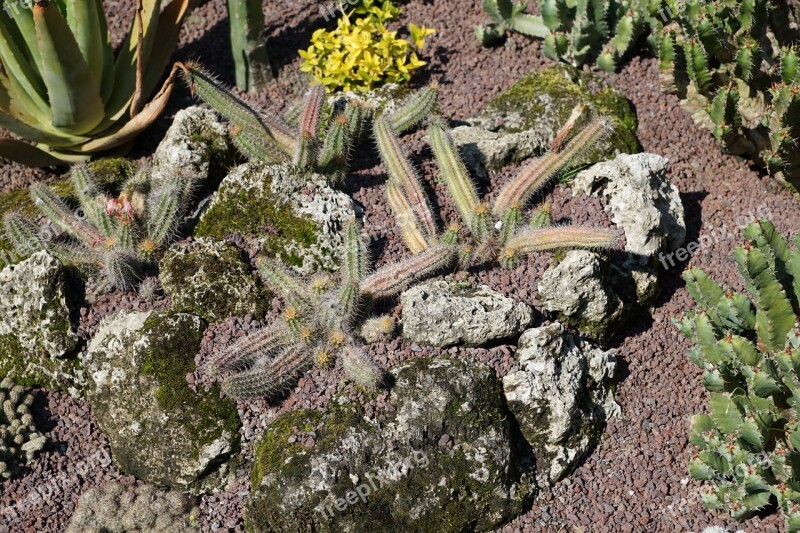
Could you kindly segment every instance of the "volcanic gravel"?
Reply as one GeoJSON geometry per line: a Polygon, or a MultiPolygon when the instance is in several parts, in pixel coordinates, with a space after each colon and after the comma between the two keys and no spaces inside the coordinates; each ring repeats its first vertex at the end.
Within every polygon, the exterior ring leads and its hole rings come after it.
{"type": "MultiPolygon", "coordinates": [[[[670,322],[692,306],[679,274],[689,265],[677,264],[662,275],[662,294],[652,314],[618,333],[612,342],[623,362],[623,377],[616,394],[623,416],[611,420],[599,446],[573,475],[539,497],[530,510],[499,531],[577,531],[581,532],[700,531],[708,525],[736,526],[724,513],[706,511],[699,502],[699,484],[688,479],[687,464],[693,452],[687,441],[689,415],[706,409],[707,396],[700,383],[701,372],[687,360],[688,343],[670,322]]],[[[729,254],[741,240],[740,227],[754,217],[767,214],[782,232],[794,234],[800,229],[797,200],[742,161],[724,154],[709,133],[692,123],[673,97],[661,94],[656,60],[648,57],[632,59],[619,73],[606,77],[633,101],[640,119],[638,135],[645,149],[670,159],[669,177],[679,186],[686,211],[689,242],[711,235],[711,243],[697,252],[688,264],[705,268],[719,281],[740,289],[741,282],[729,254]]],[[[81,492],[114,479],[129,480],[112,465],[107,441],[97,428],[87,402],[60,394],[37,390],[36,422],[51,442],[25,473],[0,485],[0,532],[56,532],[64,530],[81,492]]],[[[540,54],[538,43],[513,35],[505,46],[486,50],[477,44],[472,27],[488,20],[477,1],[414,0],[404,5],[403,22],[423,23],[437,29],[427,51],[428,66],[414,79],[417,86],[434,79],[442,82],[441,106],[448,118],[462,119],[475,115],[483,104],[529,71],[548,63],[540,54]]],[[[296,50],[307,46],[311,33],[323,23],[317,1],[291,0],[284,2],[264,2],[271,57],[279,79],[258,95],[245,97],[278,113],[302,95],[305,85],[296,50]]],[[[275,417],[289,410],[324,406],[338,392],[364,403],[368,415],[379,419],[393,409],[384,393],[368,402],[335,371],[311,370],[281,402],[239,403],[245,457],[252,457],[252,443],[275,417]]],[[[407,254],[398,235],[388,230],[394,223],[382,195],[385,171],[368,145],[359,151],[344,187],[364,207],[376,266],[392,262],[407,254]]],[[[233,73],[228,53],[228,30],[224,0],[213,0],[198,7],[188,18],[175,59],[197,59],[231,85],[233,73]]],[[[433,349],[397,340],[369,346],[369,354],[385,368],[411,357],[445,355],[484,361],[503,377],[515,362],[514,344],[482,349],[433,349]]],[[[542,253],[510,271],[487,267],[457,276],[485,284],[505,294],[538,307],[535,288],[551,257],[542,253]]],[[[246,464],[227,491],[201,498],[202,531],[241,531],[243,507],[250,487],[246,464]]],[[[197,357],[198,371],[186,379],[197,388],[214,380],[203,367],[215,351],[263,324],[244,316],[209,326],[197,357]]],[[[572,196],[566,187],[558,185],[538,200],[551,203],[556,221],[609,225],[600,200],[572,196]]],[[[150,303],[133,294],[113,293],[100,296],[81,309],[80,334],[88,339],[103,316],[120,309],[145,310],[170,304],[165,298],[150,303]]],[[[442,222],[454,219],[454,210],[443,197],[422,132],[402,140],[424,176],[442,222]]],[[[165,132],[174,113],[193,101],[183,87],[176,89],[167,113],[141,137],[132,156],[146,160],[165,132]]],[[[35,180],[54,180],[64,172],[36,171],[4,164],[0,168],[0,192],[27,185],[35,180]]],[[[106,1],[115,44],[119,42],[132,12],[133,0],[106,1]]],[[[783,518],[776,514],[744,523],[747,531],[783,531],[783,518]]],[[[507,167],[479,186],[488,197],[517,170],[507,167]]],[[[313,435],[297,435],[306,446],[314,446],[313,435]]],[[[550,319],[537,310],[537,325],[550,319]]],[[[386,310],[399,317],[397,305],[388,305],[386,310]]],[[[273,313],[279,312],[282,303],[274,301],[273,313]]]]}

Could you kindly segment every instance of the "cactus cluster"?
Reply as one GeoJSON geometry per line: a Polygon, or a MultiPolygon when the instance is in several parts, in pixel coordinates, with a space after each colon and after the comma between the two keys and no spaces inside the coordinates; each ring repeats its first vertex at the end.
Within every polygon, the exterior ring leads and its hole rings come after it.
{"type": "MultiPolygon", "coordinates": [[[[318,273],[310,279],[301,279],[277,260],[262,260],[258,270],[270,289],[284,300],[283,318],[245,337],[218,353],[209,363],[211,371],[223,380],[223,390],[231,396],[238,398],[276,397],[292,385],[301,374],[312,367],[331,368],[339,361],[346,375],[357,384],[373,388],[382,382],[382,372],[364,353],[362,339],[371,342],[392,334],[395,322],[389,317],[377,317],[362,323],[361,318],[366,315],[377,288],[381,288],[380,297],[392,294],[381,285],[387,274],[387,268],[368,276],[368,255],[359,224],[354,220],[349,223],[345,231],[345,245],[340,272],[335,276],[328,273],[318,273]]],[[[404,278],[407,283],[421,274],[415,257],[411,262],[390,267],[397,288],[403,285],[399,278],[404,278]]]]}
{"type": "MultiPolygon", "coordinates": [[[[196,64],[180,64],[190,90],[233,124],[231,135],[238,150],[247,158],[269,164],[290,162],[301,168],[315,171],[335,178],[341,177],[346,167],[351,150],[356,145],[372,119],[374,111],[370,106],[358,100],[348,100],[328,111],[324,88],[318,85],[310,89],[296,119],[296,127],[266,111],[254,109],[233,95],[215,78],[196,64]]],[[[432,112],[436,105],[438,90],[434,84],[409,97],[391,116],[392,125],[398,133],[408,130],[432,112]]]]}
{"type": "Polygon", "coordinates": [[[512,2],[512,0],[483,0],[483,8],[493,21],[487,25],[475,27],[476,38],[485,46],[490,46],[503,39],[507,31],[515,31],[536,38],[545,38],[548,34],[548,29],[541,18],[531,14],[525,13],[527,2],[512,2]]]}
{"type": "Polygon", "coordinates": [[[648,20],[652,28],[650,41],[659,56],[662,83],[666,91],[677,94],[696,121],[708,127],[730,153],[752,159],[797,188],[800,183],[800,151],[798,145],[800,122],[800,74],[797,42],[800,37],[797,9],[784,0],[717,0],[710,2],[685,2],[674,0],[647,0],[648,20]]]}
{"type": "Polygon", "coordinates": [[[435,116],[429,122],[430,142],[443,180],[460,216],[461,222],[452,221],[441,236],[417,173],[405,156],[398,138],[386,117],[375,118],[374,132],[381,155],[389,174],[386,195],[406,245],[421,260],[444,262],[454,250],[461,268],[498,260],[505,267],[514,267],[521,257],[530,253],[568,248],[609,248],[615,245],[617,238],[612,230],[561,226],[553,226],[548,206],[544,206],[534,211],[528,221],[523,221],[523,212],[528,201],[569,164],[577,159],[608,133],[609,125],[605,119],[591,119],[584,129],[578,127],[586,110],[579,106],[553,141],[550,152],[530,162],[500,190],[491,204],[481,199],[467,169],[461,159],[444,120],[435,116]]]}
{"type": "Polygon", "coordinates": [[[198,531],[198,521],[200,513],[192,498],[178,492],[165,492],[146,484],[125,485],[115,481],[89,490],[82,494],[65,533],[192,533],[198,531]]]}
{"type": "Polygon", "coordinates": [[[733,255],[746,286],[745,294],[725,289],[709,278],[702,270],[694,268],[684,274],[688,290],[700,309],[696,312],[690,312],[675,324],[694,344],[690,352],[690,360],[704,370],[703,384],[710,393],[710,413],[693,416],[690,442],[700,450],[689,466],[690,475],[705,482],[702,500],[710,508],[727,510],[739,520],[778,506],[785,513],[789,531],[800,531],[800,356],[800,330],[797,323],[800,310],[800,252],[793,250],[769,221],[761,220],[745,228],[746,245],[736,248],[733,255]]]}
{"type": "Polygon", "coordinates": [[[16,1],[4,2],[0,17],[0,126],[32,144],[9,137],[0,137],[0,157],[33,166],[47,166],[85,160],[98,153],[128,147],[133,138],[151,124],[165,108],[174,85],[175,73],[169,75],[152,101],[146,102],[157,87],[168,64],[191,0],[138,0],[130,31],[120,46],[115,60],[102,0],[16,1]]]}
{"type": "Polygon", "coordinates": [[[4,216],[5,235],[21,255],[27,255],[45,249],[66,264],[100,269],[110,287],[126,290],[134,288],[156,261],[160,252],[174,240],[197,185],[191,180],[178,177],[168,182],[153,183],[146,168],[142,168],[117,191],[104,190],[96,181],[86,165],[77,165],[72,170],[70,179],[79,204],[76,208],[57,195],[46,185],[38,183],[31,186],[30,193],[36,207],[52,225],[42,228],[15,211],[4,216]]]}
{"type": "Polygon", "coordinates": [[[46,437],[37,432],[30,409],[34,399],[33,395],[21,386],[14,384],[7,378],[0,381],[0,404],[2,408],[0,415],[0,479],[8,479],[18,471],[19,467],[32,461],[36,453],[42,449],[46,442],[46,437]]]}

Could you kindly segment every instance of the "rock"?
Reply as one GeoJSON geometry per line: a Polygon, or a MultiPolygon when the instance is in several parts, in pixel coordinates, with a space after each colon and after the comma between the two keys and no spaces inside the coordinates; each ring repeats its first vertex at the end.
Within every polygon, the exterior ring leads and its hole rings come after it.
{"type": "Polygon", "coordinates": [[[540,280],[538,287],[539,299],[544,309],[550,312],[557,313],[560,318],[576,326],[581,332],[594,338],[602,339],[619,324],[625,305],[611,287],[609,281],[608,265],[595,253],[583,250],[568,251],[563,260],[547,269],[540,280]]]}
{"type": "Polygon", "coordinates": [[[415,286],[401,295],[403,336],[408,341],[440,347],[462,344],[472,346],[481,346],[491,341],[518,336],[533,320],[532,309],[526,304],[507,298],[484,285],[479,286],[449,281],[435,281],[415,286]]]}
{"type": "Polygon", "coordinates": [[[607,417],[618,413],[619,408],[613,399],[612,384],[615,377],[617,360],[614,353],[604,351],[584,340],[565,332],[561,323],[528,330],[522,335],[516,352],[519,368],[508,373],[502,382],[509,409],[516,417],[523,435],[532,446],[536,455],[538,469],[544,472],[551,483],[562,478],[597,444],[604,429],[607,417]]]}
{"type": "Polygon", "coordinates": [[[191,243],[173,246],[165,254],[159,264],[160,278],[166,295],[171,296],[173,307],[177,311],[194,313],[210,323],[221,321],[232,316],[254,315],[257,319],[263,317],[269,305],[265,292],[257,277],[252,274],[249,267],[242,259],[240,250],[230,243],[201,238],[191,243]]]}
{"type": "Polygon", "coordinates": [[[549,148],[549,144],[577,106],[583,104],[587,105],[591,113],[585,113],[586,119],[591,115],[608,117],[615,131],[581,159],[582,163],[603,161],[620,153],[636,153],[641,149],[636,136],[638,121],[633,106],[621,93],[595,74],[580,71],[568,65],[560,64],[531,72],[488,103],[478,117],[467,120],[468,126],[454,128],[453,137],[470,167],[479,176],[484,173],[483,167],[491,169],[520,162],[531,157],[540,155],[549,148]]]}
{"type": "Polygon", "coordinates": [[[221,399],[218,386],[194,392],[184,378],[195,369],[194,358],[203,337],[204,325],[199,317],[162,310],[147,312],[120,311],[103,319],[83,359],[88,383],[86,393],[99,427],[109,441],[115,463],[122,472],[153,484],[196,493],[220,486],[226,469],[226,462],[239,448],[239,420],[234,402],[221,399]]]}
{"type": "Polygon", "coordinates": [[[643,153],[634,155],[621,154],[613,160],[597,164],[577,174],[571,183],[573,195],[585,194],[603,197],[607,200],[606,211],[610,213],[612,221],[624,229],[626,240],[626,251],[645,256],[653,256],[659,253],[675,250],[683,244],[686,234],[683,205],[677,187],[670,182],[666,175],[668,160],[655,154],[643,153]]]}
{"type": "Polygon", "coordinates": [[[346,223],[355,216],[354,205],[349,196],[330,187],[323,175],[305,173],[290,165],[268,165],[251,162],[237,168],[227,176],[200,219],[195,235],[210,237],[221,240],[227,235],[236,234],[255,238],[260,253],[279,256],[302,274],[309,274],[319,269],[336,270],[344,242],[342,231],[346,223]]]}
{"type": "Polygon", "coordinates": [[[71,312],[76,308],[68,288],[67,275],[60,262],[43,250],[18,264],[9,266],[0,271],[0,358],[0,378],[7,377],[24,386],[41,385],[54,390],[70,390],[75,394],[81,381],[81,376],[77,354],[79,339],[73,328],[71,312]]]}
{"type": "Polygon", "coordinates": [[[487,531],[517,515],[535,489],[511,441],[511,429],[495,372],[478,362],[448,359],[413,359],[391,370],[395,385],[387,401],[397,409],[385,413],[387,420],[380,423],[364,417],[363,408],[340,397],[331,402],[325,414],[315,410],[287,413],[273,422],[256,448],[252,490],[246,518],[249,531],[440,531],[445,523],[449,531],[487,531]],[[315,446],[304,447],[304,434],[314,431],[315,446]],[[446,435],[447,447],[438,445],[446,435]]]}
{"type": "Polygon", "coordinates": [[[162,141],[157,148],[153,157],[152,178],[154,184],[174,179],[178,174],[198,184],[217,183],[234,161],[234,151],[228,133],[227,128],[213,111],[195,106],[177,112],[173,122],[162,141]]]}

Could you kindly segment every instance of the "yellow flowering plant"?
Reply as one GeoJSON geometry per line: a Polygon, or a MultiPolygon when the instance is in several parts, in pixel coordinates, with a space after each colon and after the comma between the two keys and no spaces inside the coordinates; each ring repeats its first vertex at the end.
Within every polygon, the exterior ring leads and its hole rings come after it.
{"type": "Polygon", "coordinates": [[[426,38],[436,31],[427,27],[410,24],[408,28],[410,40],[398,38],[397,31],[387,29],[385,24],[399,16],[400,10],[390,1],[362,0],[358,6],[343,15],[338,21],[336,29],[329,31],[323,28],[314,32],[309,49],[298,51],[303,59],[301,70],[310,74],[320,84],[325,86],[328,92],[345,91],[367,91],[386,83],[403,83],[409,80],[412,72],[426,64],[416,53],[424,48],[426,38]]]}

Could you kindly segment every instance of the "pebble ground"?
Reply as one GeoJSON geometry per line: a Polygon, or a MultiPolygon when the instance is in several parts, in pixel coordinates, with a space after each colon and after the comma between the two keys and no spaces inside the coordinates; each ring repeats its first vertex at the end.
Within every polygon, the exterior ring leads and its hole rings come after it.
{"type": "MultiPolygon", "coordinates": [[[[689,481],[686,466],[693,453],[687,441],[688,416],[705,409],[707,397],[700,384],[700,372],[687,361],[688,343],[670,323],[692,305],[679,275],[688,266],[702,266],[724,285],[742,288],[729,252],[740,242],[740,227],[755,216],[768,215],[784,233],[795,234],[800,230],[797,201],[743,161],[724,154],[709,133],[697,126],[681,110],[676,99],[660,93],[657,63],[643,53],[607,79],[634,102],[640,121],[638,134],[645,150],[670,159],[669,177],[680,189],[686,210],[689,243],[709,236],[711,240],[686,263],[678,263],[663,274],[661,296],[651,314],[617,334],[611,343],[623,360],[623,377],[616,395],[623,417],[611,420],[599,446],[572,476],[541,496],[525,514],[497,531],[646,532],[702,531],[708,525],[737,526],[725,514],[706,511],[699,502],[697,482],[689,481]]],[[[129,480],[112,465],[108,442],[99,431],[87,403],[61,394],[37,391],[36,420],[50,441],[46,450],[24,474],[0,485],[0,532],[62,532],[82,491],[113,479],[129,480]]],[[[403,20],[437,28],[427,50],[428,67],[414,82],[441,81],[441,107],[448,117],[461,120],[477,113],[483,104],[532,69],[545,65],[538,44],[516,35],[503,47],[487,50],[477,45],[472,27],[487,20],[478,1],[412,0],[405,5],[403,20]]],[[[307,45],[311,32],[323,22],[317,1],[289,0],[282,2],[264,2],[270,51],[279,80],[250,101],[279,113],[302,94],[306,82],[298,70],[297,49],[307,45]]],[[[365,208],[376,266],[395,261],[406,253],[396,234],[384,231],[393,224],[382,194],[385,172],[368,146],[359,151],[344,188],[365,208]]],[[[355,388],[344,383],[339,372],[313,371],[301,378],[295,390],[276,405],[262,401],[240,406],[245,456],[252,455],[251,443],[278,414],[299,408],[324,407],[333,395],[342,392],[360,400],[355,388]]],[[[213,0],[196,9],[187,21],[175,59],[198,59],[230,84],[233,80],[227,45],[228,34],[224,0],[213,0]]],[[[514,365],[514,344],[484,349],[431,349],[395,340],[369,348],[369,352],[385,368],[407,358],[445,354],[484,361],[502,377],[514,365]]],[[[489,267],[460,275],[538,307],[535,288],[550,258],[541,254],[511,272],[489,267]]],[[[246,467],[226,492],[201,498],[202,531],[242,531],[241,515],[248,488],[246,467]]],[[[552,203],[556,221],[605,225],[609,222],[598,199],[572,198],[567,188],[559,185],[539,199],[552,203]]],[[[197,360],[201,369],[187,380],[200,387],[210,379],[201,367],[214,351],[261,324],[248,316],[209,326],[197,360]]],[[[90,337],[102,317],[118,309],[146,309],[168,305],[166,299],[150,304],[135,295],[114,293],[102,297],[81,311],[80,335],[90,337]]],[[[443,198],[421,132],[403,138],[410,155],[422,171],[442,221],[453,219],[453,210],[443,198]]],[[[192,102],[186,90],[178,88],[164,117],[142,136],[132,156],[145,160],[160,140],[175,112],[192,102]]],[[[35,180],[55,180],[61,173],[1,165],[0,192],[27,185],[35,180]]],[[[130,0],[105,1],[115,42],[119,41],[135,4],[130,0]]],[[[740,527],[751,532],[783,532],[783,518],[775,514],[748,521],[740,527]]],[[[517,170],[510,167],[492,174],[481,190],[489,196],[517,170]]],[[[384,395],[365,403],[368,416],[380,417],[391,408],[384,395]]],[[[389,305],[386,310],[399,317],[399,308],[389,305]]],[[[309,447],[314,437],[300,436],[309,447]]],[[[537,323],[549,320],[537,311],[537,323]]]]}

